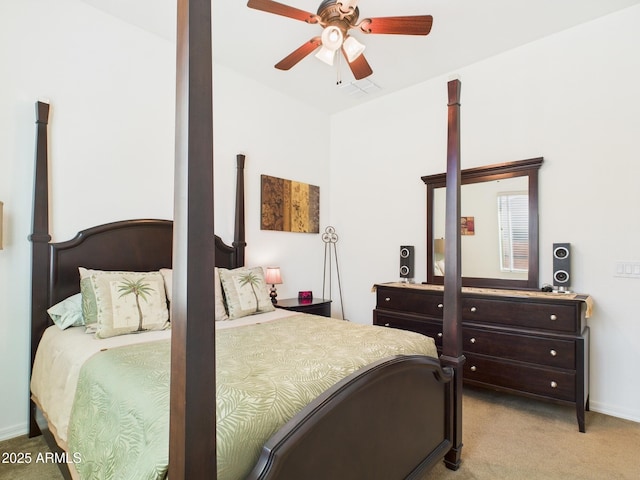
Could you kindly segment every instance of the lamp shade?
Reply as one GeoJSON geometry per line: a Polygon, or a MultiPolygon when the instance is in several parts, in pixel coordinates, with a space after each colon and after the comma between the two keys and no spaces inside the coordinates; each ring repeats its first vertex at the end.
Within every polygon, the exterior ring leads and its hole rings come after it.
{"type": "Polygon", "coordinates": [[[265,282],[268,284],[282,284],[281,273],[279,267],[266,267],[265,282]]]}
{"type": "Polygon", "coordinates": [[[345,53],[349,62],[352,62],[362,54],[365,49],[365,46],[352,36],[348,36],[344,42],[343,47],[345,53]]]}
{"type": "Polygon", "coordinates": [[[337,27],[333,25],[325,27],[321,35],[322,45],[331,51],[335,51],[341,47],[344,39],[342,31],[337,27]]]}
{"type": "Polygon", "coordinates": [[[331,66],[333,65],[335,55],[335,51],[329,49],[324,46],[322,46],[320,50],[315,54],[315,57],[327,64],[331,66]]]}
{"type": "Polygon", "coordinates": [[[329,65],[333,65],[336,51],[343,45],[344,36],[342,31],[334,25],[330,25],[325,27],[321,35],[321,39],[322,45],[320,50],[316,53],[315,57],[329,65]]]}

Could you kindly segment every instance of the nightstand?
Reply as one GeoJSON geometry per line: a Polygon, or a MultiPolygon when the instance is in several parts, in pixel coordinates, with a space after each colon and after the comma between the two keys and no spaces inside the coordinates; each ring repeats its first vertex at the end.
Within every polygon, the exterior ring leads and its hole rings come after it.
{"type": "Polygon", "coordinates": [[[308,300],[301,301],[297,298],[289,298],[287,299],[278,299],[277,303],[273,305],[278,308],[304,313],[319,315],[327,317],[331,316],[331,299],[315,298],[308,300]]]}

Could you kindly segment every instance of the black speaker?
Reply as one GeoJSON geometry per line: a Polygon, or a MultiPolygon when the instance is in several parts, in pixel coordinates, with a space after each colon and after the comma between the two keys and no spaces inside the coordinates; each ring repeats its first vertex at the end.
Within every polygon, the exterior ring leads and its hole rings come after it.
{"type": "Polygon", "coordinates": [[[414,278],[414,246],[400,246],[400,277],[410,279],[414,278]]]}
{"type": "Polygon", "coordinates": [[[563,289],[569,289],[571,278],[571,271],[570,267],[571,263],[570,243],[553,243],[553,286],[560,287],[563,289]]]}

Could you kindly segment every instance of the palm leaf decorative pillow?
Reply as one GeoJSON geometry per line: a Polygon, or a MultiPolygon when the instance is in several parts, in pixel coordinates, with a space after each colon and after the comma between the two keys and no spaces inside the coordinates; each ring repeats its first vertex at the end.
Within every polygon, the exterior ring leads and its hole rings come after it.
{"type": "Polygon", "coordinates": [[[141,332],[147,329],[143,328],[144,314],[141,305],[141,299],[148,303],[154,291],[150,283],[146,282],[144,277],[140,278],[134,279],[123,278],[122,282],[117,287],[119,294],[120,292],[119,298],[129,295],[133,295],[135,299],[137,314],[138,312],[138,327],[135,332],[141,332]]]}
{"type": "Polygon", "coordinates": [[[219,273],[225,298],[229,319],[233,319],[251,315],[275,310],[270,298],[269,293],[264,277],[263,267],[243,268],[231,270],[220,268],[219,273]]]}
{"type": "Polygon", "coordinates": [[[96,338],[106,338],[118,335],[133,333],[138,333],[150,330],[160,330],[169,327],[169,318],[163,276],[158,272],[112,272],[81,269],[81,291],[83,298],[83,303],[90,318],[86,318],[87,324],[95,322],[96,338]]]}

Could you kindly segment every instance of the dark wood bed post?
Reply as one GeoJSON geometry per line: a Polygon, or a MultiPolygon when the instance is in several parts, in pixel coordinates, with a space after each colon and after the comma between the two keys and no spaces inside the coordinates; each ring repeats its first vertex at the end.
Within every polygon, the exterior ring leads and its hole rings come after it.
{"type": "Polygon", "coordinates": [[[171,360],[169,462],[169,476],[172,480],[193,479],[216,479],[215,347],[214,310],[214,278],[212,270],[215,263],[214,242],[213,147],[211,9],[211,0],[177,0],[176,152],[174,190],[173,277],[171,360]]]}
{"type": "MultiPolygon", "coordinates": [[[[39,341],[46,327],[46,322],[41,319],[47,315],[46,311],[49,305],[48,294],[48,284],[49,242],[51,238],[49,231],[48,198],[49,194],[48,183],[48,136],[47,132],[49,111],[49,104],[38,101],[36,105],[36,121],[37,127],[33,216],[32,234],[28,237],[32,244],[32,301],[31,310],[32,320],[31,324],[33,328],[42,326],[41,331],[31,333],[31,366],[32,366],[39,341]],[[33,321],[36,317],[41,321],[33,321]]],[[[40,431],[35,418],[35,405],[31,400],[29,416],[29,437],[40,435],[40,431]]]]}
{"type": "Polygon", "coordinates": [[[460,463],[462,444],[462,388],[464,356],[462,352],[461,307],[461,284],[460,191],[461,170],[460,165],[460,93],[461,81],[456,79],[448,82],[448,129],[446,191],[446,218],[445,237],[447,241],[445,253],[444,300],[443,343],[442,364],[454,368],[454,392],[450,408],[452,408],[452,447],[445,457],[445,463],[449,469],[458,470],[460,463]]]}
{"type": "Polygon", "coordinates": [[[235,217],[235,226],[234,239],[232,246],[236,248],[236,267],[244,266],[246,241],[245,240],[245,215],[244,192],[244,176],[245,154],[237,154],[237,161],[236,194],[235,217]]]}

